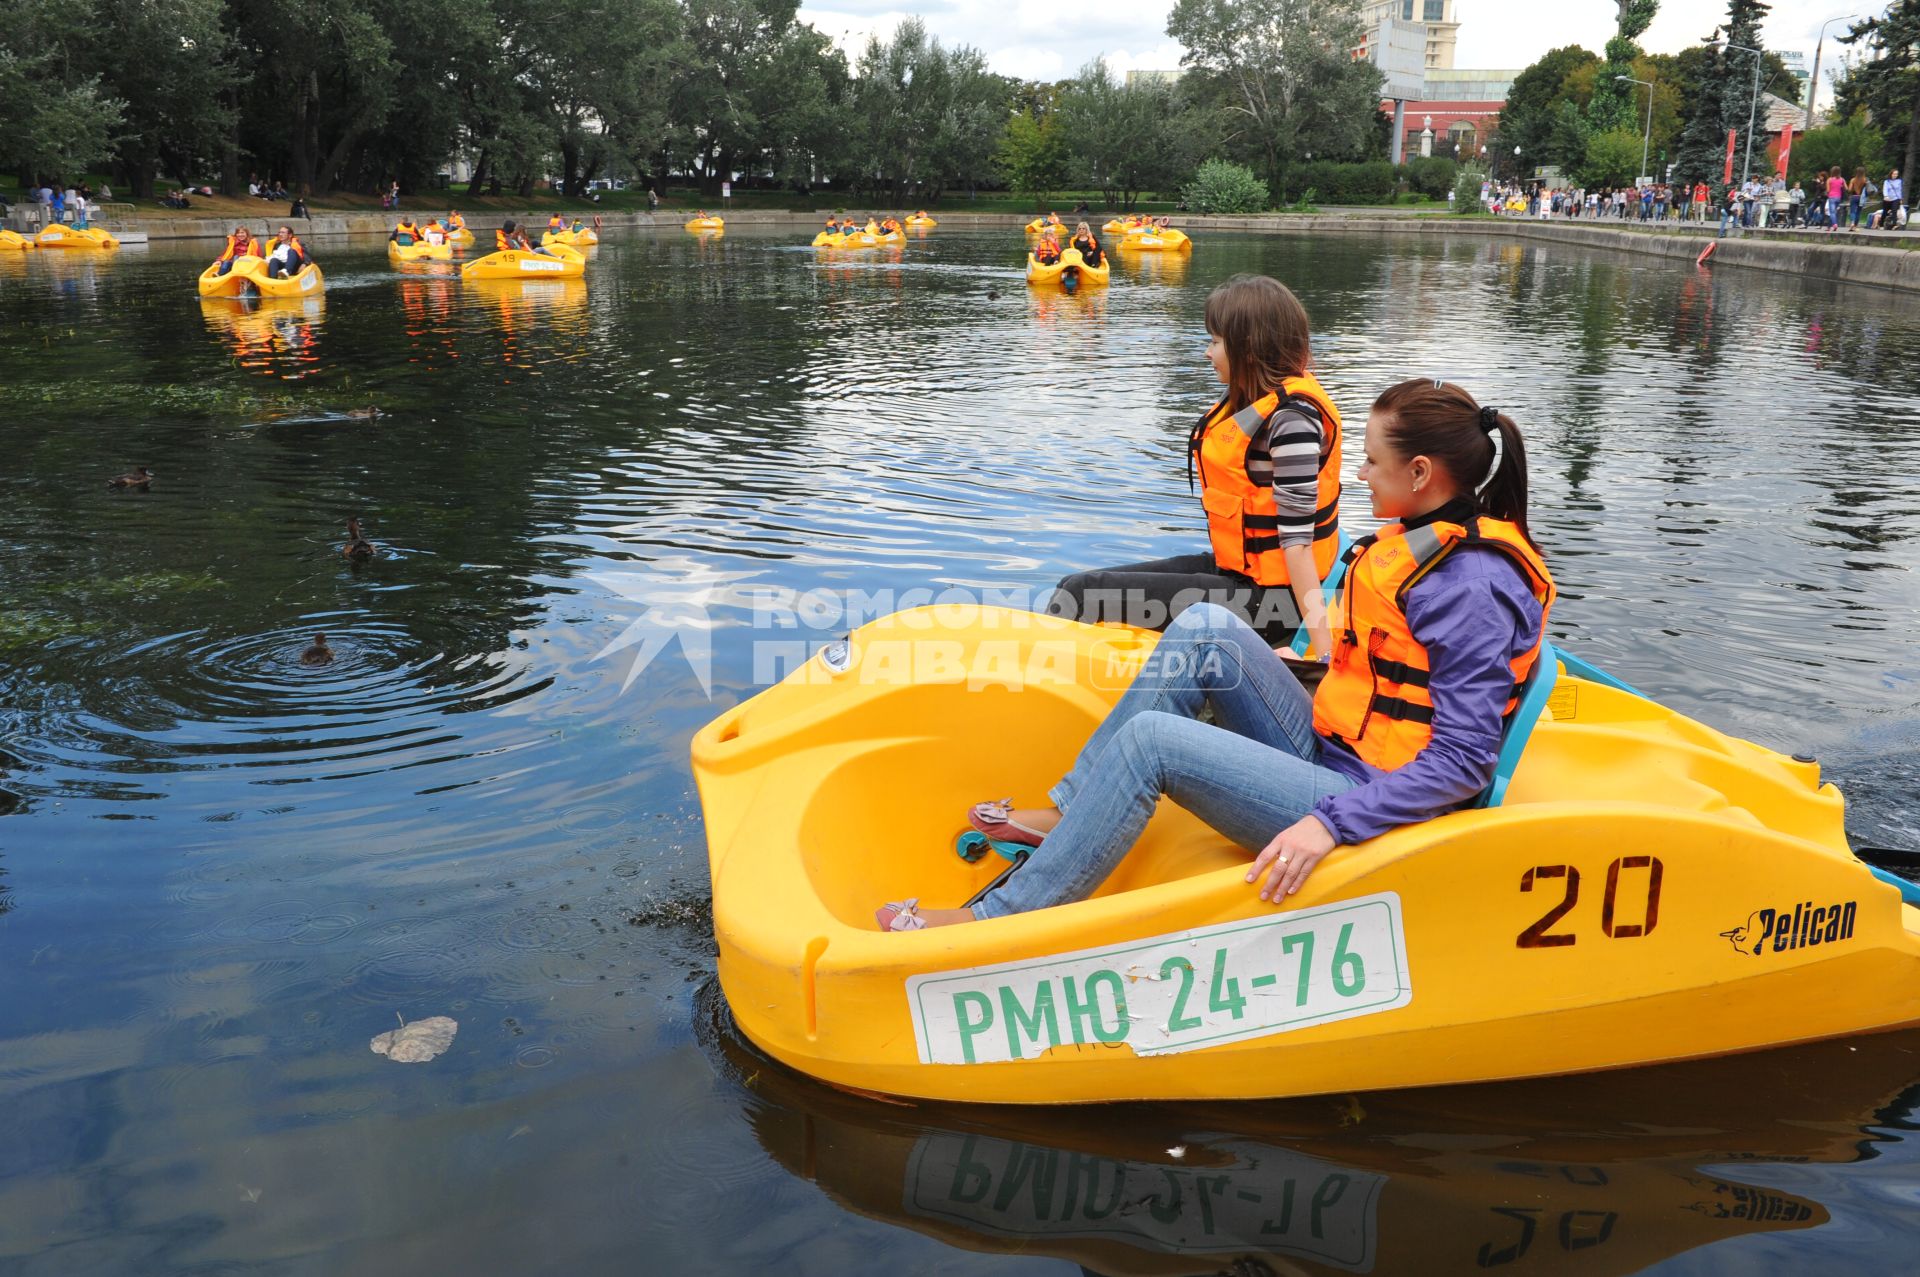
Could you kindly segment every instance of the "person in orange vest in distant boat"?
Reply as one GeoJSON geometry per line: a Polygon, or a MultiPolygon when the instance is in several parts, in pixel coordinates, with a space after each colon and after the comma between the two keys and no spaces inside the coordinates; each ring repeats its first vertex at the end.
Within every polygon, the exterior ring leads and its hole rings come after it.
{"type": "Polygon", "coordinates": [[[286,278],[299,274],[304,267],[313,263],[300,240],[294,234],[290,225],[283,224],[279,229],[275,240],[266,253],[267,273],[270,278],[286,278]]]}
{"type": "Polygon", "coordinates": [[[221,254],[217,259],[220,276],[229,273],[240,258],[249,256],[257,258],[262,256],[258,245],[245,226],[236,226],[227,239],[221,254]]]}

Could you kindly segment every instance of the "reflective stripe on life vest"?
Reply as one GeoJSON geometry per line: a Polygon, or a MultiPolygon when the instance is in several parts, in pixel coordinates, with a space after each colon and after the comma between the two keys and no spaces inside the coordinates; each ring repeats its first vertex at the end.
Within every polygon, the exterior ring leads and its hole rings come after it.
{"type": "Polygon", "coordinates": [[[1366,763],[1393,771],[1412,761],[1429,744],[1434,711],[1430,691],[1431,663],[1428,651],[1413,634],[1404,609],[1408,590],[1461,545],[1489,546],[1504,553],[1519,566],[1542,610],[1540,633],[1530,648],[1511,662],[1512,688],[1503,713],[1510,714],[1540,652],[1556,590],[1545,562],[1514,523],[1481,516],[1466,524],[1438,521],[1407,530],[1393,524],[1356,543],[1349,552],[1345,583],[1329,614],[1334,643],[1328,670],[1314,696],[1314,728],[1321,734],[1347,743],[1366,763]]]}
{"type": "Polygon", "coordinates": [[[1312,407],[1322,422],[1322,446],[1316,489],[1312,549],[1316,573],[1324,581],[1337,558],[1342,436],[1341,419],[1329,396],[1311,372],[1284,379],[1281,389],[1228,416],[1224,399],[1198,421],[1190,438],[1190,455],[1197,469],[1215,562],[1223,569],[1244,575],[1268,588],[1290,583],[1278,535],[1278,513],[1271,486],[1255,484],[1248,474],[1249,461],[1266,457],[1254,453],[1254,438],[1267,420],[1288,403],[1312,407]]]}

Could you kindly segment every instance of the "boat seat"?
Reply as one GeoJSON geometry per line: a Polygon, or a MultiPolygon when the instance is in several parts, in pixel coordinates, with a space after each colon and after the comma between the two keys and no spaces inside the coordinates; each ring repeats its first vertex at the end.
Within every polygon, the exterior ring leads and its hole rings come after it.
{"type": "Polygon", "coordinates": [[[1634,688],[1588,662],[1564,652],[1549,642],[1543,643],[1539,658],[1522,689],[1520,700],[1503,731],[1493,778],[1474,805],[1481,808],[1497,807],[1502,804],[1518,763],[1537,724],[1548,711],[1548,705],[1562,669],[1575,677],[1609,686],[1634,696],[1643,695],[1634,688]]]}

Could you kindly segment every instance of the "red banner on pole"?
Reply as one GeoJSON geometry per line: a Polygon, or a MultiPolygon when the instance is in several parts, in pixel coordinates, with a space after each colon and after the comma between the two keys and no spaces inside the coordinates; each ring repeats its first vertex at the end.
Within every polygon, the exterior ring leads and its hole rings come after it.
{"type": "Polygon", "coordinates": [[[1728,130],[1723,182],[1731,184],[1733,173],[1733,164],[1737,130],[1728,130]]]}
{"type": "Polygon", "coordinates": [[[1783,129],[1780,137],[1778,155],[1776,164],[1778,176],[1784,180],[1788,173],[1790,153],[1794,135],[1793,127],[1789,125],[1783,129]]]}

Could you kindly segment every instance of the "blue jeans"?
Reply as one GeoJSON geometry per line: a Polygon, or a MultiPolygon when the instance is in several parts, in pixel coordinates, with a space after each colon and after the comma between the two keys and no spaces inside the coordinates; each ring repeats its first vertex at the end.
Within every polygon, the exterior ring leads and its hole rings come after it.
{"type": "Polygon", "coordinates": [[[1286,665],[1248,624],[1224,607],[1200,602],[1176,617],[1126,692],[1080,752],[1072,769],[1049,794],[1063,818],[1026,863],[973,907],[976,918],[1000,917],[1077,901],[1090,896],[1128,855],[1164,794],[1249,853],[1257,853],[1275,835],[1311,811],[1317,799],[1353,788],[1353,779],[1319,764],[1322,743],[1312,727],[1312,699],[1286,665]],[[1196,722],[1196,715],[1210,704],[1217,726],[1196,722]]]}

